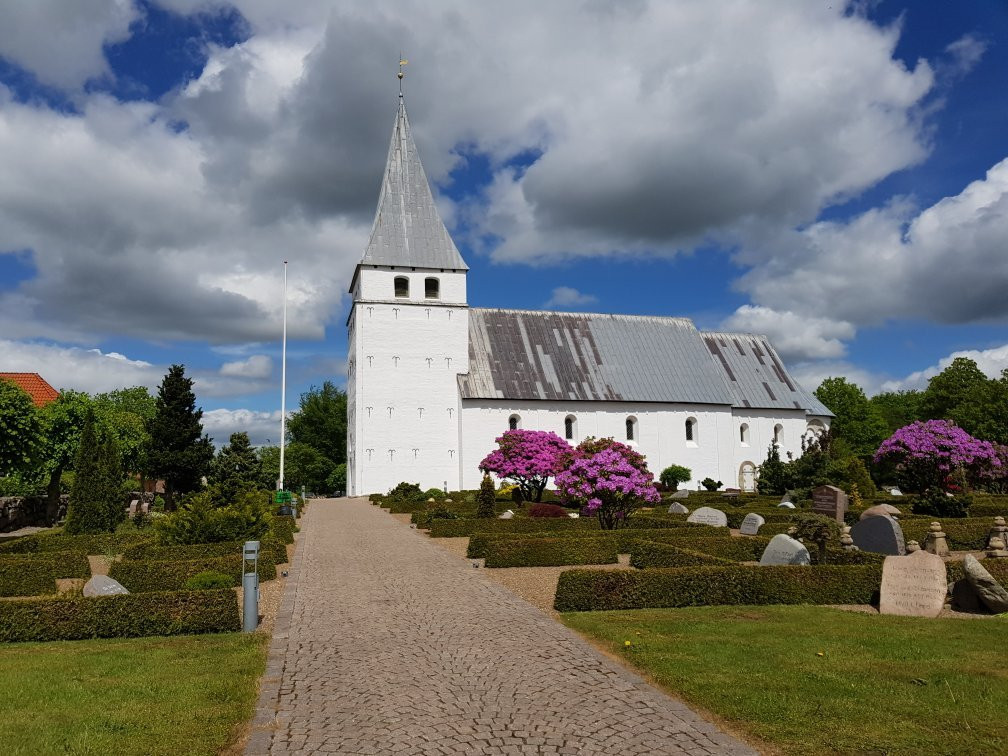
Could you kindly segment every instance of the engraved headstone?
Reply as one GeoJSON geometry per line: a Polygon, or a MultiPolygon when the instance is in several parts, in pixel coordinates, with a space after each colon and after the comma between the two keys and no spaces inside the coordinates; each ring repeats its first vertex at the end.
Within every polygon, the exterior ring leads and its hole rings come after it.
{"type": "Polygon", "coordinates": [[[687,522],[691,522],[720,527],[727,527],[727,515],[722,511],[709,507],[701,507],[691,513],[687,518],[687,522]]]}
{"type": "Polygon", "coordinates": [[[884,560],[880,593],[880,614],[923,617],[937,617],[942,610],[948,590],[947,575],[944,561],[939,557],[926,551],[918,550],[907,556],[889,556],[884,560]]]}
{"type": "Polygon", "coordinates": [[[689,509],[685,506],[678,502],[672,502],[669,506],[667,512],[670,514],[689,514],[689,509]]]}
{"type": "Polygon", "coordinates": [[[510,519],[514,517],[514,512],[508,508],[505,512],[498,516],[498,519],[510,519]]]}
{"type": "Polygon", "coordinates": [[[864,519],[875,516],[897,516],[901,514],[901,511],[897,508],[888,504],[879,504],[865,509],[860,516],[859,519],[864,519]]]}
{"type": "Polygon", "coordinates": [[[684,500],[689,498],[690,492],[688,489],[682,489],[674,492],[669,498],[672,500],[684,500]]]}
{"type": "Polygon", "coordinates": [[[811,565],[810,555],[806,547],[799,541],[786,534],[777,534],[770,541],[761,557],[759,564],[763,566],[796,565],[811,565]]]}
{"type": "Polygon", "coordinates": [[[83,595],[88,597],[127,594],[130,592],[117,581],[105,575],[96,575],[88,580],[83,589],[83,595]]]}
{"type": "Polygon", "coordinates": [[[816,487],[812,492],[812,511],[829,517],[842,524],[844,520],[844,515],[848,506],[848,497],[841,488],[828,485],[816,487]]]}
{"type": "Polygon", "coordinates": [[[861,520],[852,527],[850,534],[854,543],[860,550],[875,553],[897,556],[905,555],[905,542],[902,530],[898,522],[889,516],[877,516],[861,520]]]}
{"type": "Polygon", "coordinates": [[[967,580],[979,597],[980,601],[992,612],[997,614],[1008,612],[1008,592],[980,563],[973,555],[966,555],[963,565],[967,580]]]}
{"type": "Polygon", "coordinates": [[[743,520],[740,527],[740,533],[743,535],[756,535],[763,524],[765,524],[765,519],[760,515],[756,513],[749,513],[743,520]]]}

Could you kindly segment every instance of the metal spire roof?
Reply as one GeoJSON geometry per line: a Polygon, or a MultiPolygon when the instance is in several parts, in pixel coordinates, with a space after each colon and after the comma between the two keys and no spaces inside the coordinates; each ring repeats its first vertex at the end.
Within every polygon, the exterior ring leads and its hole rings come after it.
{"type": "Polygon", "coordinates": [[[401,95],[388,154],[379,201],[369,241],[360,264],[463,270],[469,270],[439,215],[411,133],[404,102],[401,95]]]}

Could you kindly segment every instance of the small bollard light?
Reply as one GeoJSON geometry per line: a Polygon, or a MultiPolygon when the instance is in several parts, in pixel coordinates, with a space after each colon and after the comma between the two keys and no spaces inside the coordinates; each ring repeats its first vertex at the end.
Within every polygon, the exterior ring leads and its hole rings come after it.
{"type": "Polygon", "coordinates": [[[257,629],[259,618],[258,612],[259,584],[257,567],[259,549],[260,545],[259,541],[246,541],[243,548],[243,576],[242,580],[243,592],[243,632],[252,632],[257,629]]]}

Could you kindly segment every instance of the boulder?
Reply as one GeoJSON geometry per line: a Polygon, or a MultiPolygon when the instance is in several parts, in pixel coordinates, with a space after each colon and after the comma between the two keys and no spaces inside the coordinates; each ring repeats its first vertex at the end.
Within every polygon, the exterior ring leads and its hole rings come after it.
{"type": "Polygon", "coordinates": [[[678,502],[672,502],[669,506],[667,512],[670,514],[689,514],[689,509],[685,506],[678,502]]]}
{"type": "Polygon", "coordinates": [[[129,592],[126,588],[117,581],[105,575],[96,575],[88,580],[83,589],[83,595],[88,597],[117,595],[128,594],[129,592]]]}
{"type": "Polygon", "coordinates": [[[977,593],[965,577],[951,584],[951,598],[952,608],[958,611],[964,612],[977,613],[985,612],[986,610],[977,593]]]}
{"type": "Polygon", "coordinates": [[[514,512],[508,508],[505,512],[498,516],[498,519],[510,519],[514,517],[514,512]]]}
{"type": "Polygon", "coordinates": [[[675,500],[681,500],[688,499],[690,492],[688,489],[682,489],[674,492],[668,499],[675,500]]]}
{"type": "Polygon", "coordinates": [[[977,594],[981,602],[992,612],[996,614],[1008,612],[1008,592],[980,563],[973,555],[967,555],[964,560],[964,567],[966,579],[977,594]]]}

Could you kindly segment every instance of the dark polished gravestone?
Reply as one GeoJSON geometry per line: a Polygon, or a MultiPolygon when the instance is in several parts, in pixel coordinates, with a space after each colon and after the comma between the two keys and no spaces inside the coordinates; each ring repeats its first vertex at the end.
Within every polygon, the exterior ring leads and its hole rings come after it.
{"type": "Polygon", "coordinates": [[[812,508],[813,512],[835,519],[840,524],[844,524],[844,515],[848,507],[848,497],[841,488],[828,485],[816,487],[812,492],[812,508]]]}
{"type": "Polygon", "coordinates": [[[851,528],[850,535],[855,545],[862,551],[894,556],[902,556],[906,554],[906,548],[903,532],[898,522],[890,516],[874,516],[859,521],[851,528]]]}
{"type": "Polygon", "coordinates": [[[888,556],[884,559],[880,592],[880,614],[935,618],[942,612],[948,591],[947,574],[944,560],[923,550],[919,550],[907,556],[888,556]]]}
{"type": "Polygon", "coordinates": [[[810,554],[804,544],[785,534],[778,534],[771,539],[760,559],[759,566],[807,565],[811,564],[810,554]]]}
{"type": "Polygon", "coordinates": [[[758,514],[749,512],[743,520],[740,527],[740,533],[743,535],[756,535],[758,532],[761,526],[765,524],[765,518],[758,514]]]}
{"type": "Polygon", "coordinates": [[[687,522],[697,523],[719,527],[727,527],[727,516],[723,511],[708,507],[700,507],[687,517],[687,522]]]}

